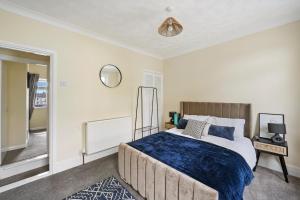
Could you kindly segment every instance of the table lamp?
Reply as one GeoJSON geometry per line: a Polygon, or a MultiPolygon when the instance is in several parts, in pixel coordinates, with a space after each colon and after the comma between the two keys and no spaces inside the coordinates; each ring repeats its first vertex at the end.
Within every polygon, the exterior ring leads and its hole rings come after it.
{"type": "Polygon", "coordinates": [[[274,143],[281,144],[285,142],[286,127],[285,124],[273,123],[268,123],[268,131],[271,133],[275,133],[275,134],[271,139],[274,143]],[[281,133],[283,136],[282,138],[280,135],[281,133]]]}

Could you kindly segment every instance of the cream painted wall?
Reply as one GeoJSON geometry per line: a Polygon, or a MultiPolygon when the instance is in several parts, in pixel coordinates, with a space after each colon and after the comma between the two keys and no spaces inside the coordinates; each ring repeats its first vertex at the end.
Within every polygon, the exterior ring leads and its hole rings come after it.
{"type": "MultiPolygon", "coordinates": [[[[32,114],[32,116],[30,120],[30,124],[29,128],[34,130],[35,129],[44,129],[48,127],[48,109],[46,108],[35,108],[32,114]]],[[[45,66],[29,64],[29,72],[32,73],[39,74],[41,79],[47,79],[47,67],[45,66]]]]}
{"type": "Polygon", "coordinates": [[[300,81],[299,77],[300,73],[300,21],[245,37],[184,55],[165,60],[164,66],[165,86],[165,100],[164,102],[165,118],[168,119],[167,112],[174,110],[179,111],[179,101],[232,102],[252,103],[252,131],[257,124],[257,114],[260,112],[277,113],[284,113],[286,118],[287,130],[287,138],[289,146],[289,156],[287,160],[288,165],[300,168],[300,158],[298,154],[300,151],[300,125],[299,121],[300,117],[300,81]]]}
{"type": "Polygon", "coordinates": [[[57,114],[56,118],[57,124],[56,140],[57,148],[57,159],[55,162],[76,158],[80,159],[82,146],[82,137],[83,123],[89,120],[93,120],[107,118],[129,115],[133,117],[137,86],[141,84],[143,76],[144,69],[163,71],[163,62],[160,60],[118,47],[72,32],[23,17],[0,10],[0,27],[7,27],[0,30],[0,40],[42,48],[53,50],[57,53],[57,60],[56,73],[58,81],[57,96],[57,114]],[[101,84],[98,75],[101,66],[109,63],[117,65],[122,72],[123,78],[121,85],[116,88],[110,89],[101,84]],[[59,87],[59,81],[67,81],[67,87],[59,87]]]}
{"type": "Polygon", "coordinates": [[[26,146],[27,134],[27,127],[28,129],[27,122],[27,113],[28,115],[26,103],[27,94],[27,69],[28,69],[26,64],[16,63],[15,62],[3,61],[3,67],[7,69],[5,69],[7,77],[6,78],[6,82],[5,97],[6,95],[5,108],[6,113],[5,116],[6,127],[5,134],[6,141],[5,148],[12,148],[19,147],[21,148],[26,146]]]}
{"type": "Polygon", "coordinates": [[[48,126],[48,112],[47,108],[35,108],[32,114],[30,121],[29,129],[32,130],[46,129],[48,126]]]}
{"type": "Polygon", "coordinates": [[[39,78],[46,79],[48,78],[47,72],[48,70],[46,66],[37,65],[33,64],[29,64],[28,66],[29,68],[29,72],[31,73],[35,73],[40,75],[39,78]]]}

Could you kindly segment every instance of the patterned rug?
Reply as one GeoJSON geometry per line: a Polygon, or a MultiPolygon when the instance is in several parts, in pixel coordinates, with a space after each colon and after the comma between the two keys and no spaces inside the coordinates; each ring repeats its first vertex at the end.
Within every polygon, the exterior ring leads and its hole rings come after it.
{"type": "Polygon", "coordinates": [[[121,184],[116,178],[112,176],[95,184],[80,191],[64,199],[65,200],[135,200],[135,198],[129,193],[127,189],[124,188],[121,184]]]}

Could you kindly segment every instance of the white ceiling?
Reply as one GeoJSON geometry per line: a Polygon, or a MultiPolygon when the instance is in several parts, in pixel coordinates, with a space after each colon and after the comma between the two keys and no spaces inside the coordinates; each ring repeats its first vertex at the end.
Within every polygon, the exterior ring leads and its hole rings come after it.
{"type": "Polygon", "coordinates": [[[0,0],[0,6],[2,8],[29,16],[74,30],[132,49],[162,58],[170,57],[182,54],[197,49],[203,48],[226,41],[300,19],[300,0],[0,0]],[[175,9],[170,13],[183,25],[183,32],[179,35],[174,37],[168,38],[161,36],[157,33],[157,28],[168,15],[165,10],[166,6],[171,6],[175,9]]]}

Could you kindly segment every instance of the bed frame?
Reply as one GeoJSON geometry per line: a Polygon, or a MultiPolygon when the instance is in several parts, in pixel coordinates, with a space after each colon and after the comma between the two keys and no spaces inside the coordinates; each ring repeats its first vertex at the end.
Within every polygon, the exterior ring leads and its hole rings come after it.
{"type": "MultiPolygon", "coordinates": [[[[148,200],[218,200],[218,192],[214,189],[184,174],[161,162],[133,148],[126,144],[123,143],[119,145],[118,158],[118,167],[120,176],[124,181],[132,186],[140,195],[148,200]]],[[[181,114],[200,115],[206,115],[230,118],[241,118],[246,120],[244,137],[250,137],[250,114],[251,104],[232,103],[219,103],[197,102],[180,102],[180,110],[181,114]]]]}

